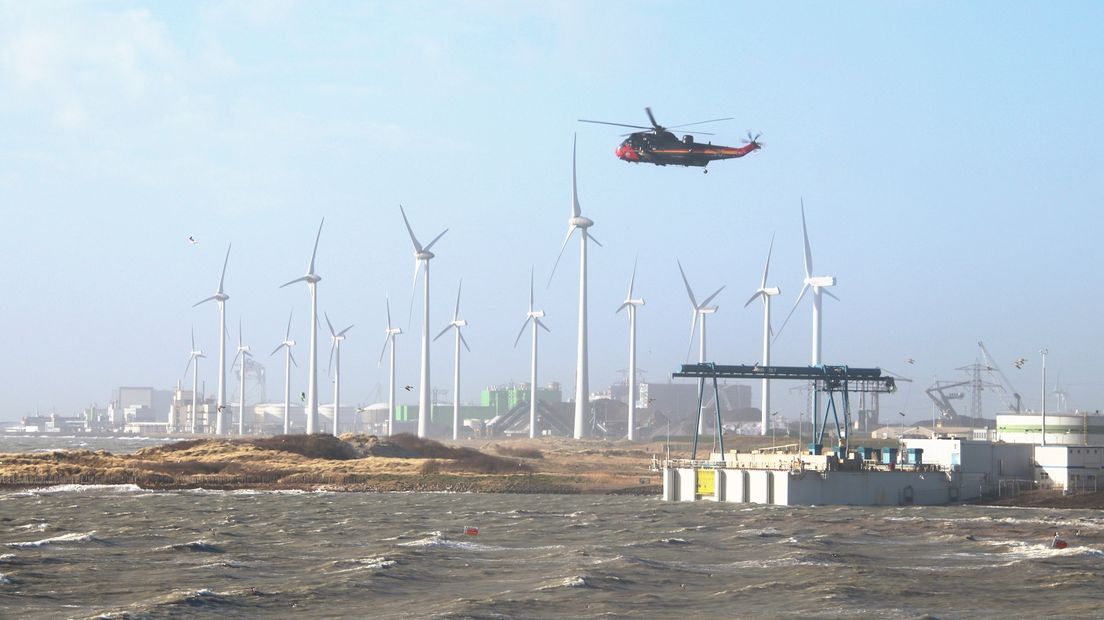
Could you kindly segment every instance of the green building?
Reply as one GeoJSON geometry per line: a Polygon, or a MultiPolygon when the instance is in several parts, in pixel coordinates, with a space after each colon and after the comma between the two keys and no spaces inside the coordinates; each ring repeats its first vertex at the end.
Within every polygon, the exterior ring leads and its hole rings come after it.
{"type": "MultiPolygon", "coordinates": [[[[530,384],[511,384],[506,386],[493,386],[481,392],[481,404],[491,412],[485,419],[489,419],[508,412],[520,404],[529,402],[530,394],[530,384]]],[[[552,383],[545,387],[537,387],[537,394],[539,401],[551,405],[562,403],[562,392],[558,383],[552,383]]]]}

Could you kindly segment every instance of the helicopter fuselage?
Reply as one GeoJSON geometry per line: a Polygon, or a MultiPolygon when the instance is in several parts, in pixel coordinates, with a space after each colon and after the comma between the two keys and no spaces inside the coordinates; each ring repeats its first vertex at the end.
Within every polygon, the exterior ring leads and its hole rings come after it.
{"type": "Polygon", "coordinates": [[[616,156],[624,161],[636,163],[650,163],[663,166],[672,165],[705,167],[712,161],[742,157],[762,147],[754,140],[741,147],[733,147],[695,142],[692,135],[684,135],[681,140],[670,131],[648,131],[630,134],[615,150],[616,156]]]}

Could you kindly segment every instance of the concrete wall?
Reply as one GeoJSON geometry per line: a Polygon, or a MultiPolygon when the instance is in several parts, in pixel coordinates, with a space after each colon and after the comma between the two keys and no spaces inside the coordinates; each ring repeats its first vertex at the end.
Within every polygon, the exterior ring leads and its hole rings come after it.
{"type": "Polygon", "coordinates": [[[1061,488],[1093,490],[1104,488],[1102,477],[1104,477],[1104,447],[1098,446],[1034,446],[1034,457],[1036,465],[1036,478],[1042,486],[1056,486],[1061,488]]]}
{"type": "Polygon", "coordinates": [[[957,439],[906,439],[902,441],[907,448],[920,448],[924,450],[923,463],[957,468],[962,474],[989,474],[992,480],[1013,478],[1027,480],[1033,477],[1031,446],[1024,444],[1009,444],[957,439]]]}

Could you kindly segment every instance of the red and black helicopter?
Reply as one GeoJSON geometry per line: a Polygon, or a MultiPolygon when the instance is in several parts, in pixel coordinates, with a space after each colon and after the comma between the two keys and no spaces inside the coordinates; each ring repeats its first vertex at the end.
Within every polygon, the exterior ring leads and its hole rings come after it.
{"type": "MultiPolygon", "coordinates": [[[[627,138],[614,150],[617,157],[625,161],[637,163],[644,162],[662,166],[673,165],[702,167],[705,174],[709,171],[705,169],[710,161],[738,158],[760,149],[762,145],[758,141],[759,133],[753,137],[749,131],[743,146],[732,147],[695,142],[693,135],[686,134],[680,139],[669,130],[733,119],[729,118],[720,118],[668,127],[658,124],[650,108],[646,106],[645,110],[652,124],[651,128],[634,125],[583,119],[579,122],[602,124],[645,130],[626,134],[627,138]]],[[[714,135],[709,133],[701,132],[705,135],[714,135]]]]}

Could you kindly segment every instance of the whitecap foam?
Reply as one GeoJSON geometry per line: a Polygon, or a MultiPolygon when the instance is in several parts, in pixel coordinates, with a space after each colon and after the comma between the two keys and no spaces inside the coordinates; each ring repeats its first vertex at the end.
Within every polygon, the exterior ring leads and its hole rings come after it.
{"type": "Polygon", "coordinates": [[[13,581],[3,573],[0,573],[0,585],[9,585],[13,584],[13,581]]]}
{"type": "Polygon", "coordinates": [[[398,543],[399,546],[412,547],[432,548],[436,547],[474,551],[495,551],[502,550],[505,548],[467,541],[447,539],[443,536],[441,532],[437,531],[429,534],[427,537],[406,542],[398,543]]]}
{"type": "Polygon", "coordinates": [[[120,484],[116,485],[106,484],[63,484],[31,489],[17,493],[16,496],[27,496],[51,494],[74,493],[106,492],[124,494],[145,492],[145,490],[134,484],[120,484]]]}
{"type": "Polygon", "coordinates": [[[565,578],[556,583],[546,585],[537,589],[543,591],[562,588],[589,588],[593,587],[590,581],[590,577],[586,575],[574,575],[565,578]]]}
{"type": "Polygon", "coordinates": [[[171,544],[158,548],[158,550],[165,551],[186,551],[216,553],[222,553],[223,549],[204,539],[182,543],[171,544]]]}
{"type": "Polygon", "coordinates": [[[8,546],[15,548],[32,548],[45,546],[61,542],[88,542],[94,540],[93,536],[95,531],[85,533],[71,533],[34,541],[8,543],[8,546]]]}

